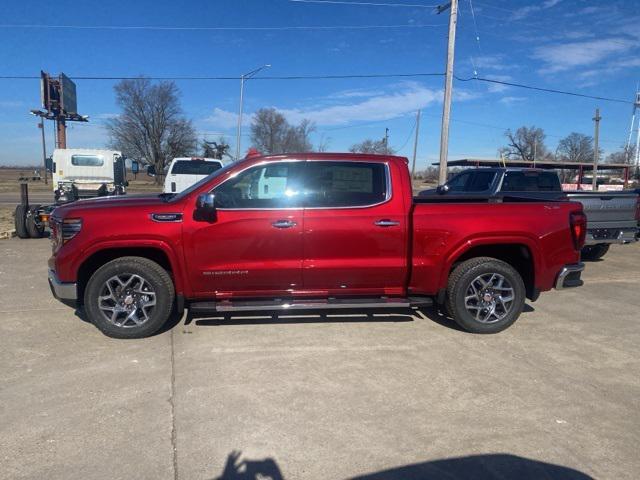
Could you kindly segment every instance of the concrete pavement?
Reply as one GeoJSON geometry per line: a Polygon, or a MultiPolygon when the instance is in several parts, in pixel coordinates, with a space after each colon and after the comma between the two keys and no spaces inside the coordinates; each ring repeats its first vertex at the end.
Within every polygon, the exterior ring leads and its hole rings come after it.
{"type": "Polygon", "coordinates": [[[142,478],[165,479],[260,478],[256,471],[275,479],[420,478],[587,478],[636,479],[640,474],[640,360],[636,351],[640,341],[640,245],[614,246],[603,261],[588,264],[584,288],[543,294],[511,329],[495,336],[478,336],[459,331],[433,311],[366,316],[251,317],[195,319],[185,318],[172,330],[149,339],[130,341],[108,339],[50,296],[45,278],[49,240],[0,240],[0,478],[97,479],[142,478]]]}

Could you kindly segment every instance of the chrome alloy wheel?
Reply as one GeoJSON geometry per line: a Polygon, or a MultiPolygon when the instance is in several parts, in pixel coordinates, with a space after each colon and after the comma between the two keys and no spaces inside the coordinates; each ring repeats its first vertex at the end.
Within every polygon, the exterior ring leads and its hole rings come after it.
{"type": "Polygon", "coordinates": [[[485,273],[475,278],[470,284],[465,295],[465,308],[476,320],[482,323],[494,323],[499,321],[506,317],[510,311],[515,297],[514,289],[507,279],[503,275],[496,273],[485,273]]]}
{"type": "Polygon", "coordinates": [[[103,285],[98,298],[98,305],[99,309],[107,321],[118,327],[126,328],[137,327],[148,321],[156,305],[156,294],[149,282],[138,274],[120,274],[109,278],[103,285]]]}

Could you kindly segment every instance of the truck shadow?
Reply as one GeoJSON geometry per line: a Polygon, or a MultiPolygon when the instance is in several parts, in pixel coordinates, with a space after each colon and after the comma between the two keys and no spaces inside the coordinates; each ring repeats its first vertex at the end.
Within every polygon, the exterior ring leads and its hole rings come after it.
{"type": "MultiPolygon", "coordinates": [[[[458,480],[490,480],[507,479],[530,480],[544,479],[555,480],[594,480],[591,476],[571,468],[530,459],[514,455],[497,453],[499,454],[484,454],[442,459],[411,464],[352,477],[348,480],[437,480],[441,479],[458,480]]],[[[209,480],[256,480],[260,479],[285,480],[281,470],[274,458],[258,460],[240,460],[241,452],[235,451],[228,455],[221,475],[209,480]]]]}

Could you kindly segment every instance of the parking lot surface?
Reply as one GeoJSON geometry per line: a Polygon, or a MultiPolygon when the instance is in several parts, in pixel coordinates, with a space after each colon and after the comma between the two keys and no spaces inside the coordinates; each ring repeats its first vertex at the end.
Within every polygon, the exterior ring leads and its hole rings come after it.
{"type": "Polygon", "coordinates": [[[543,294],[509,330],[494,336],[481,336],[462,332],[432,310],[363,316],[294,317],[185,318],[173,329],[148,339],[127,341],[108,339],[73,311],[51,298],[46,279],[49,240],[0,240],[0,479],[157,479],[269,478],[304,479],[508,478],[637,479],[640,475],[640,270],[640,245],[613,247],[603,261],[588,264],[582,288],[543,294]]]}

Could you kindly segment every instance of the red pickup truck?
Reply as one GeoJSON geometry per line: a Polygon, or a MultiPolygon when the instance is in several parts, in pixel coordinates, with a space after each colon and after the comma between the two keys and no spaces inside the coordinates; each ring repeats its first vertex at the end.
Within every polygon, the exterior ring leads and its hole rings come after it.
{"type": "Polygon", "coordinates": [[[492,196],[454,200],[444,198],[414,199],[405,157],[350,154],[303,153],[249,158],[226,166],[181,193],[82,200],[56,208],[51,218],[53,253],[49,261],[49,280],[54,297],[68,304],[83,305],[88,318],[106,335],[121,338],[149,337],[161,328],[174,308],[180,315],[185,307],[201,312],[400,308],[433,304],[444,305],[452,318],[466,330],[487,334],[504,330],[520,316],[526,298],[535,301],[542,291],[582,285],[580,251],[585,239],[586,220],[579,203],[492,196]]]}

